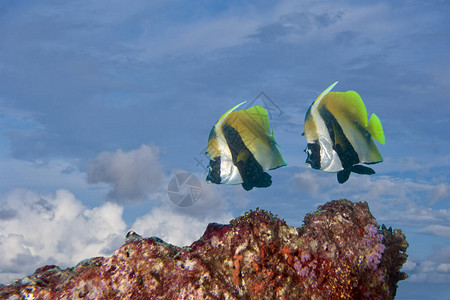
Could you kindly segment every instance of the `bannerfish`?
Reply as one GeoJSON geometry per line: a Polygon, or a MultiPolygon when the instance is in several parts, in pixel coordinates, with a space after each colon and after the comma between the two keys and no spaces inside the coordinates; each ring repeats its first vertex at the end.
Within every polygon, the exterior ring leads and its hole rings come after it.
{"type": "Polygon", "coordinates": [[[268,114],[265,108],[261,106],[256,106],[243,110],[236,111],[236,109],[246,102],[242,102],[229,110],[219,119],[210,131],[206,153],[209,155],[210,160],[208,168],[209,172],[206,178],[207,182],[219,184],[241,184],[244,189],[248,191],[255,187],[269,187],[272,183],[271,176],[264,171],[275,169],[287,165],[279,151],[274,136],[270,132],[268,114]]]}
{"type": "Polygon", "coordinates": [[[337,179],[340,184],[347,181],[351,172],[370,175],[375,174],[373,169],[359,164],[373,164],[382,162],[383,158],[373,140],[374,139],[382,144],[386,141],[380,119],[373,113],[368,121],[366,108],[359,94],[355,91],[339,92],[330,92],[337,82],[335,82],[323,92],[319,96],[310,106],[305,116],[304,135],[307,141],[307,146],[305,150],[307,154],[306,165],[312,168],[329,172],[337,173],[337,179]]]}

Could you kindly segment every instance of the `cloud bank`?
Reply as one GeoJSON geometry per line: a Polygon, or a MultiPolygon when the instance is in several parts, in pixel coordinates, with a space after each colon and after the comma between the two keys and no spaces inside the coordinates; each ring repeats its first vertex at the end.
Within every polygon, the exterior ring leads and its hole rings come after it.
{"type": "MultiPolygon", "coordinates": [[[[228,210],[227,201],[215,186],[202,182],[202,196],[194,206],[182,208],[171,202],[165,189],[169,178],[164,175],[158,159],[159,149],[144,144],[140,148],[125,152],[120,149],[114,152],[103,152],[90,162],[87,173],[88,182],[92,184],[107,183],[110,187],[107,197],[110,201],[104,202],[96,207],[87,207],[68,190],[60,189],[53,193],[43,193],[21,188],[13,189],[0,197],[0,254],[0,283],[6,283],[33,273],[36,268],[50,264],[66,267],[73,266],[85,259],[101,255],[106,256],[122,245],[127,231],[133,230],[144,237],[157,236],[170,243],[181,246],[189,245],[194,241],[201,237],[208,223],[213,222],[227,223],[233,216],[228,210]],[[152,199],[147,212],[142,212],[133,222],[131,226],[124,221],[123,212],[128,207],[124,204],[152,199]]],[[[67,171],[66,165],[56,165],[62,174],[67,171]]],[[[75,172],[70,176],[83,177],[85,174],[75,172]]]]}
{"type": "Polygon", "coordinates": [[[36,268],[50,264],[54,264],[64,268],[74,266],[82,260],[97,256],[107,256],[124,243],[125,235],[128,230],[133,230],[144,237],[157,236],[170,243],[180,246],[189,245],[201,236],[210,222],[228,223],[232,219],[232,215],[227,208],[227,201],[219,194],[214,186],[203,184],[202,198],[194,206],[187,208],[179,208],[173,204],[165,193],[158,193],[151,196],[160,200],[159,205],[152,208],[148,212],[137,218],[131,226],[127,225],[123,219],[124,207],[116,203],[106,202],[98,207],[88,208],[69,191],[61,189],[52,194],[39,193],[28,189],[15,189],[7,193],[0,198],[0,254],[0,283],[6,284],[15,279],[21,278],[34,272],[36,268]]]}
{"type": "Polygon", "coordinates": [[[120,149],[114,152],[102,152],[96,158],[92,160],[88,168],[87,175],[87,182],[93,184],[102,183],[106,183],[110,186],[110,190],[107,196],[109,199],[119,203],[123,203],[147,200],[150,193],[160,188],[163,180],[162,169],[159,163],[158,158],[159,151],[157,147],[143,145],[138,149],[125,152],[120,149]]]}
{"type": "Polygon", "coordinates": [[[108,201],[101,206],[90,209],[83,205],[73,194],[66,190],[59,190],[52,194],[41,194],[25,189],[15,189],[0,198],[1,209],[0,214],[0,254],[0,282],[6,283],[12,280],[31,273],[38,267],[48,264],[55,264],[64,267],[72,266],[84,259],[99,255],[109,255],[116,248],[122,244],[125,235],[126,225],[122,218],[123,207],[108,201]]]}
{"type": "Polygon", "coordinates": [[[215,185],[209,184],[202,182],[202,194],[200,199],[192,206],[183,208],[175,206],[169,199],[166,193],[161,195],[161,205],[153,208],[150,212],[138,218],[130,228],[142,236],[157,236],[167,242],[179,246],[186,246],[190,244],[201,237],[209,223],[214,222],[227,224],[233,217],[231,213],[228,209],[227,200],[218,191],[215,185]]]}

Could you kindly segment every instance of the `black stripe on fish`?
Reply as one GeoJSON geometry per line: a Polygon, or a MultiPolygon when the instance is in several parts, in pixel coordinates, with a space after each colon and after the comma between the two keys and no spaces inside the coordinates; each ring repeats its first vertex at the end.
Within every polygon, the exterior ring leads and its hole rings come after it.
{"type": "Polygon", "coordinates": [[[245,190],[250,190],[254,187],[266,187],[270,186],[272,182],[271,177],[268,173],[264,172],[262,167],[255,158],[253,154],[246,146],[241,137],[239,133],[231,126],[227,124],[223,124],[221,128],[226,141],[229,147],[234,165],[238,168],[240,174],[243,181],[242,185],[245,190]],[[239,153],[243,153],[243,151],[248,153],[246,160],[241,160],[237,161],[239,153]]]}
{"type": "Polygon", "coordinates": [[[337,153],[341,161],[341,163],[344,169],[351,169],[352,166],[359,163],[359,159],[358,155],[353,146],[348,139],[342,129],[340,125],[336,119],[330,111],[326,107],[322,107],[318,110],[320,115],[324,121],[330,136],[331,140],[333,144],[333,148],[337,153]],[[336,137],[342,144],[336,144],[336,137]]]}

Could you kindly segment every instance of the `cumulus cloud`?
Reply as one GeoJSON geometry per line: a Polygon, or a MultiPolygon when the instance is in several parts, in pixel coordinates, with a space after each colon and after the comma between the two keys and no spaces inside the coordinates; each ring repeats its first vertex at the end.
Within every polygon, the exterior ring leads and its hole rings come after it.
{"type": "Polygon", "coordinates": [[[201,237],[209,223],[214,222],[227,224],[232,219],[232,215],[228,208],[226,199],[217,189],[215,185],[209,184],[202,182],[202,193],[200,199],[193,206],[187,207],[179,207],[172,203],[167,194],[160,194],[161,205],[152,209],[150,212],[138,218],[130,228],[142,236],[157,236],[167,242],[173,244],[180,246],[190,245],[194,241],[201,237]]]}
{"type": "Polygon", "coordinates": [[[415,282],[450,282],[450,247],[440,247],[433,252],[429,257],[423,260],[419,261],[411,261],[408,266],[414,268],[409,268],[409,276],[408,280],[415,282]]]}
{"type": "Polygon", "coordinates": [[[179,246],[187,246],[202,236],[208,224],[212,222],[223,223],[228,223],[231,218],[231,215],[225,215],[218,219],[216,218],[198,218],[182,214],[174,210],[167,206],[155,208],[149,213],[137,219],[133,225],[132,230],[145,237],[156,236],[169,243],[179,246]]]}
{"type": "Polygon", "coordinates": [[[126,229],[126,225],[122,219],[123,206],[108,202],[99,207],[87,208],[67,190],[59,190],[53,194],[40,194],[30,190],[22,189],[14,189],[0,198],[3,218],[0,219],[0,270],[0,282],[5,283],[32,273],[38,267],[48,264],[55,264],[65,267],[72,266],[83,260],[94,256],[111,254],[112,250],[120,246],[123,242],[126,229]]]}
{"type": "Polygon", "coordinates": [[[147,145],[143,145],[138,149],[125,152],[120,149],[115,152],[102,152],[94,159],[90,163],[87,174],[88,183],[94,184],[101,183],[106,183],[110,185],[110,190],[108,194],[108,198],[117,202],[122,203],[146,200],[151,192],[155,191],[160,188],[164,177],[162,171],[158,158],[159,151],[157,147],[152,147],[147,145]]]}
{"type": "Polygon", "coordinates": [[[437,266],[437,271],[443,273],[450,273],[450,263],[442,263],[437,266]]]}
{"type": "Polygon", "coordinates": [[[167,193],[155,192],[151,196],[158,199],[159,205],[152,208],[148,213],[137,218],[130,227],[125,223],[122,216],[124,207],[114,202],[107,202],[98,207],[88,208],[70,192],[66,190],[59,190],[52,194],[45,194],[26,189],[15,189],[0,197],[0,259],[0,283],[6,284],[13,280],[33,273],[36,268],[49,264],[54,264],[64,268],[72,266],[85,259],[101,255],[106,257],[123,244],[127,230],[133,230],[144,237],[157,236],[170,243],[180,246],[188,245],[201,237],[209,222],[228,223],[233,217],[228,208],[226,198],[217,190],[216,186],[202,182],[202,197],[191,207],[179,207],[170,201],[167,193]]]}
{"type": "Polygon", "coordinates": [[[263,26],[258,30],[257,34],[251,35],[249,37],[258,39],[259,41],[266,42],[273,42],[274,40],[287,38],[298,37],[316,29],[326,28],[335,23],[341,18],[341,13],[323,13],[317,14],[310,12],[305,12],[293,12],[280,16],[276,22],[263,26]]]}
{"type": "Polygon", "coordinates": [[[293,184],[294,189],[310,194],[312,196],[319,196],[323,198],[325,191],[332,188],[335,184],[335,180],[336,180],[335,176],[324,176],[325,174],[321,174],[314,170],[309,169],[305,169],[305,171],[299,172],[294,174],[293,179],[294,177],[294,186],[293,184]]]}
{"type": "Polygon", "coordinates": [[[429,225],[419,230],[419,232],[432,234],[434,235],[446,237],[450,237],[450,226],[440,225],[429,225]]]}
{"type": "Polygon", "coordinates": [[[402,269],[409,274],[409,280],[413,282],[450,282],[450,248],[435,245],[449,245],[447,240],[450,236],[450,208],[438,205],[447,197],[448,185],[437,180],[425,181],[415,179],[376,175],[372,176],[365,176],[351,175],[350,180],[342,185],[337,184],[335,175],[308,170],[297,173],[294,177],[295,189],[308,193],[315,202],[322,203],[327,200],[345,198],[354,201],[367,201],[373,214],[379,223],[383,223],[389,226],[402,229],[405,233],[410,245],[407,252],[410,256],[402,269]],[[418,237],[434,241],[434,253],[427,257],[420,257],[414,256],[420,248],[424,249],[432,247],[423,241],[418,243],[414,236],[417,232],[422,233],[418,237]],[[319,193],[314,192],[319,189],[319,193]]]}
{"type": "Polygon", "coordinates": [[[336,175],[312,170],[305,171],[294,174],[294,189],[310,193],[311,196],[318,201],[322,202],[326,199],[333,199],[346,198],[353,201],[368,201],[372,211],[376,217],[385,220],[394,220],[398,223],[399,221],[411,223],[424,222],[446,222],[450,221],[450,210],[430,207],[426,204],[430,203],[429,198],[436,199],[443,199],[447,191],[447,184],[428,182],[391,176],[383,176],[379,175],[371,176],[352,174],[348,182],[341,185],[336,183],[336,175]],[[314,193],[319,189],[320,193],[314,193]]]}
{"type": "Polygon", "coordinates": [[[443,183],[433,187],[430,192],[429,195],[430,200],[430,204],[433,204],[439,201],[447,199],[450,197],[450,193],[449,184],[445,183],[443,183]]]}

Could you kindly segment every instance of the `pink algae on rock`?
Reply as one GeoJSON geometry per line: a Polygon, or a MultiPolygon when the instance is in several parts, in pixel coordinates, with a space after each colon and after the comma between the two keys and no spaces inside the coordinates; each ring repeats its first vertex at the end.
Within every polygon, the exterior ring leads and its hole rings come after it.
{"type": "Polygon", "coordinates": [[[251,299],[394,299],[398,282],[408,276],[400,270],[407,257],[405,253],[408,246],[404,234],[399,230],[386,229],[384,225],[380,229],[370,212],[366,202],[353,203],[347,200],[335,200],[320,206],[317,211],[306,215],[303,226],[299,228],[292,227],[269,212],[257,209],[233,220],[228,225],[210,224],[201,238],[190,246],[182,248],[168,244],[157,238],[142,238],[134,233],[129,235],[125,244],[114,252],[111,257],[97,257],[82,262],[75,267],[62,270],[56,266],[47,266],[37,269],[33,274],[6,286],[0,286],[0,298],[21,299],[25,297],[37,299],[251,299]]]}

